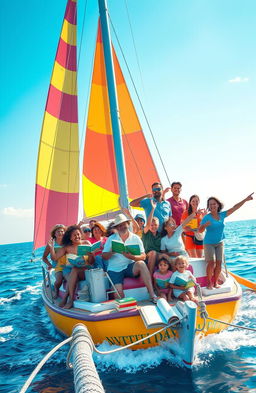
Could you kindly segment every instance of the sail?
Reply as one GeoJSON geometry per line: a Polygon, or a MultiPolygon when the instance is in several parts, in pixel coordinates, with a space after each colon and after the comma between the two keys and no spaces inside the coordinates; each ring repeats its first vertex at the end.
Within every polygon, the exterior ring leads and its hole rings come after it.
{"type": "MultiPolygon", "coordinates": [[[[120,209],[119,202],[119,191],[117,177],[112,134],[110,113],[105,66],[103,46],[100,25],[99,24],[97,37],[92,80],[88,113],[83,165],[83,173],[82,180],[84,211],[86,217],[95,217],[103,215],[111,211],[116,211],[120,209]]],[[[127,179],[127,184],[129,199],[132,200],[145,194],[151,192],[151,183],[160,180],[148,148],[142,129],[133,104],[123,75],[114,49],[112,47],[114,63],[114,67],[122,133],[122,139],[127,179]]]]}
{"type": "Polygon", "coordinates": [[[56,224],[60,223],[66,225],[77,223],[79,193],[79,158],[78,125],[77,82],[76,39],[76,19],[77,9],[76,0],[68,0],[67,4],[60,38],[52,74],[46,105],[40,140],[37,168],[35,200],[34,249],[45,245],[49,237],[51,228],[56,224]]]}

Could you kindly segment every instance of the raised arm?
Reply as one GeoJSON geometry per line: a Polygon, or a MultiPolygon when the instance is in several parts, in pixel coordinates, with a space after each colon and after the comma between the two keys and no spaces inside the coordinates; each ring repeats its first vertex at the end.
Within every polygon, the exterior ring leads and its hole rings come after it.
{"type": "Polygon", "coordinates": [[[227,210],[227,216],[228,216],[233,213],[245,204],[245,202],[252,200],[253,200],[253,196],[254,192],[253,192],[240,202],[236,204],[231,208],[227,210]]]}
{"type": "Polygon", "coordinates": [[[187,224],[196,216],[196,212],[194,212],[188,216],[182,223],[183,224],[181,224],[183,228],[186,227],[187,224]]]}
{"type": "Polygon", "coordinates": [[[141,197],[137,198],[130,202],[130,206],[135,207],[140,207],[140,201],[146,198],[151,198],[152,196],[151,194],[147,194],[141,197]]]}
{"type": "Polygon", "coordinates": [[[140,228],[137,222],[133,217],[129,210],[130,209],[122,208],[122,212],[131,220],[133,228],[133,232],[136,233],[140,230],[140,228]]]}
{"type": "Polygon", "coordinates": [[[51,259],[54,261],[58,260],[61,257],[66,254],[66,252],[65,247],[59,248],[57,252],[55,252],[54,247],[54,240],[51,238],[48,243],[50,255],[51,255],[51,259]]]}
{"type": "Polygon", "coordinates": [[[156,203],[152,198],[151,200],[151,204],[152,208],[150,213],[147,219],[146,225],[145,226],[143,230],[145,234],[146,233],[149,231],[152,221],[154,214],[155,209],[157,204],[156,203]]]}

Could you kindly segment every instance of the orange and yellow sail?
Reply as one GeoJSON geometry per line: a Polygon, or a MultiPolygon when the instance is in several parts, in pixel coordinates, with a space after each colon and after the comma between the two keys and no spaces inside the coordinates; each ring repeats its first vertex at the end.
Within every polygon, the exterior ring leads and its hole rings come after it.
{"type": "MultiPolygon", "coordinates": [[[[119,163],[115,161],[108,93],[101,29],[99,24],[98,30],[92,81],[86,133],[83,167],[83,191],[84,209],[86,217],[95,217],[103,215],[111,211],[119,210],[119,191],[116,168],[119,163]]],[[[113,48],[114,68],[119,109],[125,163],[127,180],[128,194],[130,199],[136,198],[150,192],[152,182],[160,180],[152,159],[138,118],[125,81],[117,58],[113,48]]]]}
{"type": "Polygon", "coordinates": [[[37,167],[35,202],[34,248],[45,245],[49,237],[51,228],[56,224],[70,225],[77,222],[79,193],[79,158],[78,125],[77,84],[76,36],[77,25],[76,21],[77,11],[76,0],[68,0],[65,15],[49,88],[41,135],[37,167]]]}

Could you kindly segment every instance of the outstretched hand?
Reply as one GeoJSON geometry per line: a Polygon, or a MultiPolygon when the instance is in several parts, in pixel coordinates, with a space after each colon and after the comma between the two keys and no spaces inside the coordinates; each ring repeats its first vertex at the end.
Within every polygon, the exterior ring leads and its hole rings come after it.
{"type": "Polygon", "coordinates": [[[54,240],[52,237],[48,242],[48,246],[51,248],[55,247],[54,246],[54,240]]]}
{"type": "Polygon", "coordinates": [[[207,213],[207,209],[200,209],[196,212],[199,214],[203,216],[205,216],[207,213]]]}
{"type": "Polygon", "coordinates": [[[253,196],[254,192],[252,193],[245,198],[245,201],[248,201],[253,200],[253,196]]]}

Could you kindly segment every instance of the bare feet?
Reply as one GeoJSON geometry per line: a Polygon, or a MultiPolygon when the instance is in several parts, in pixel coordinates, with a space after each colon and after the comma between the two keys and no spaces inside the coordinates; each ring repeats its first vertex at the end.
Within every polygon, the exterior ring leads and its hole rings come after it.
{"type": "Polygon", "coordinates": [[[213,288],[213,286],[212,285],[208,285],[207,288],[207,289],[212,290],[213,288]]]}
{"type": "Polygon", "coordinates": [[[220,288],[220,285],[216,283],[217,284],[214,284],[215,289],[216,288],[220,288]]]}
{"type": "Polygon", "coordinates": [[[66,305],[67,301],[67,296],[65,299],[64,297],[60,303],[59,302],[59,307],[64,307],[66,305]]]}
{"type": "Polygon", "coordinates": [[[69,309],[73,307],[73,300],[69,300],[63,308],[65,309],[69,309]]]}

